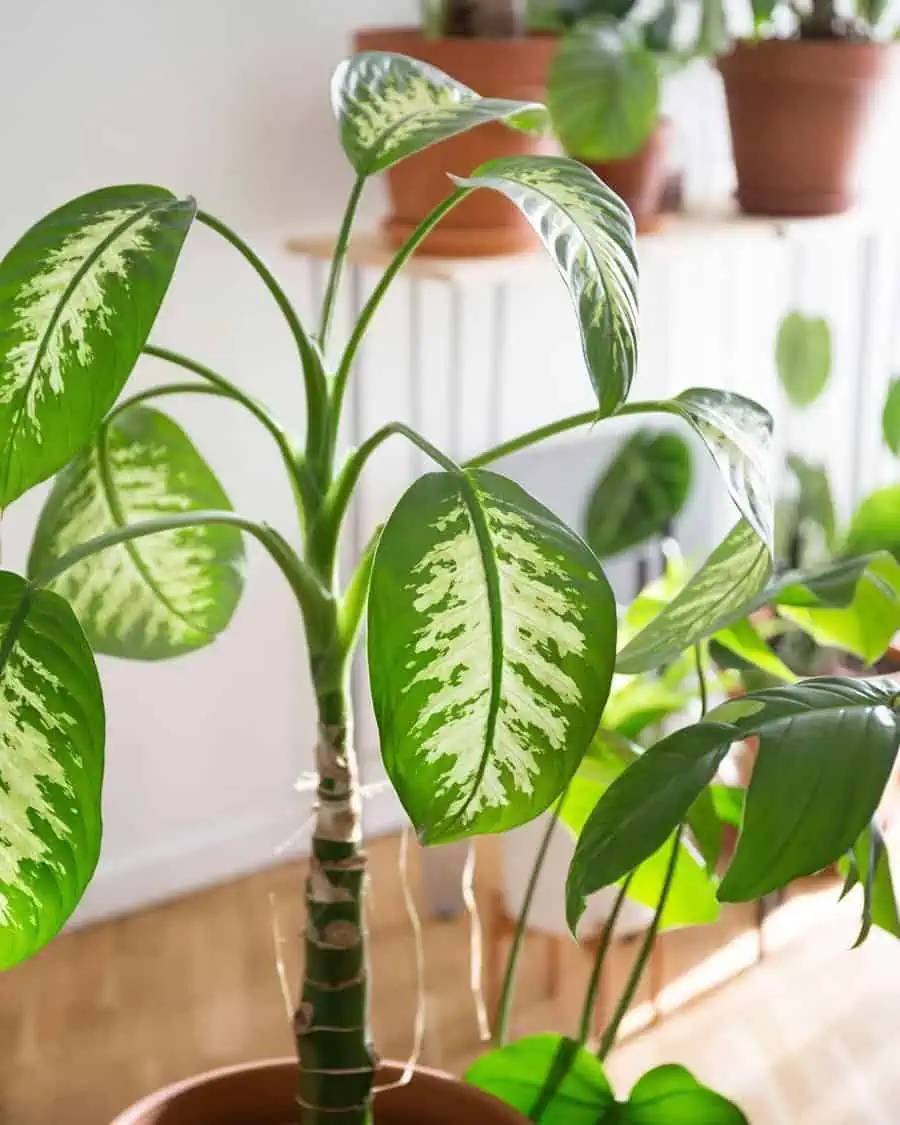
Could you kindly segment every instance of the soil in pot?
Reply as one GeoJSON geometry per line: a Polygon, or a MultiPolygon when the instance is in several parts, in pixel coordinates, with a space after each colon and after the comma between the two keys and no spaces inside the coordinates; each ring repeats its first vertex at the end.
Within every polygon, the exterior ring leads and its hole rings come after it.
{"type": "Polygon", "coordinates": [[[637,232],[648,233],[657,229],[661,223],[663,202],[669,176],[667,161],[672,124],[668,119],[661,119],[641,149],[629,157],[598,163],[585,162],[628,206],[634,216],[637,232]]]}
{"type": "MultiPolygon", "coordinates": [[[[395,51],[434,65],[484,96],[537,101],[545,101],[547,73],[557,42],[551,35],[500,39],[450,37],[430,39],[411,27],[358,31],[355,41],[356,50],[395,51]]],[[[386,172],[391,210],[383,226],[386,237],[393,246],[400,246],[419,223],[453,189],[447,172],[465,176],[489,159],[553,151],[553,140],[532,136],[496,123],[479,127],[439,143],[392,167],[386,172]]],[[[441,257],[475,257],[531,250],[536,244],[536,236],[517,208],[497,192],[479,191],[453,210],[424,242],[418,252],[441,257]]]]}
{"type": "MultiPolygon", "coordinates": [[[[214,1071],[164,1089],[123,1112],[111,1125],[294,1125],[296,1118],[295,1096],[297,1085],[296,1060],[290,1059],[255,1063],[214,1071]]],[[[525,1125],[525,1120],[517,1111],[486,1094],[438,1072],[418,1068],[409,1084],[384,1091],[376,1096],[375,1125],[525,1125]]],[[[384,1063],[378,1073],[378,1085],[387,1086],[398,1081],[403,1073],[402,1064],[384,1063]]]]}
{"type": "Polygon", "coordinates": [[[740,206],[747,212],[768,215],[823,215],[843,212],[855,203],[855,177],[872,101],[886,68],[889,47],[885,44],[861,42],[785,40],[773,39],[754,44],[740,44],[717,64],[724,80],[731,130],[740,206]]]}

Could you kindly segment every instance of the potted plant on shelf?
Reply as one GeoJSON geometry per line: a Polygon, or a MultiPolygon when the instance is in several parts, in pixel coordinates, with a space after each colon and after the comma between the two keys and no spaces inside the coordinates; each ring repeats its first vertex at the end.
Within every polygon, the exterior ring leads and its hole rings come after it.
{"type": "Polygon", "coordinates": [[[896,24],[889,5],[855,0],[843,5],[834,0],[814,0],[802,5],[776,0],[748,0],[755,31],[749,39],[739,39],[731,52],[720,57],[719,68],[724,79],[738,183],[738,200],[744,211],[766,215],[824,215],[842,212],[855,202],[855,170],[869,111],[887,67],[890,47],[887,42],[896,24]]]}

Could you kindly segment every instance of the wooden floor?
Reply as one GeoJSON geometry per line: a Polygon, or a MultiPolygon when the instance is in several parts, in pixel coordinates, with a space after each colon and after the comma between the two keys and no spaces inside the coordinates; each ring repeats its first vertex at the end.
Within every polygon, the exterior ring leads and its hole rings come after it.
{"type": "MultiPolygon", "coordinates": [[[[64,936],[27,965],[0,977],[0,1124],[5,1125],[105,1125],[125,1104],[160,1085],[208,1067],[291,1052],[291,1037],[276,965],[274,931],[284,934],[284,967],[292,992],[298,984],[297,935],[301,927],[302,864],[290,864],[146,912],[64,936]]],[[[640,1071],[661,1061],[683,1061],[707,1080],[738,1097],[756,1125],[892,1125],[900,1121],[900,1068],[895,1067],[900,1036],[900,948],[876,937],[860,951],[849,953],[854,922],[846,907],[835,909],[833,890],[794,902],[770,924],[772,951],[761,966],[620,1045],[610,1067],[623,1092],[640,1071]]],[[[404,1058],[410,1049],[415,1001],[413,943],[395,871],[398,842],[386,839],[372,846],[373,1010],[378,1047],[384,1055],[404,1058]]],[[[463,920],[426,923],[428,1029],[423,1060],[458,1072],[480,1049],[477,1019],[468,985],[467,922],[463,920]]],[[[674,1007],[729,962],[753,959],[755,935],[747,931],[748,913],[732,910],[715,931],[684,931],[667,937],[658,966],[662,1007],[674,1007]]],[[[573,944],[562,944],[559,996],[547,998],[546,942],[536,938],[528,942],[517,1000],[515,1031],[573,1030],[589,962],[573,944]]],[[[481,860],[480,897],[486,921],[497,855],[488,845],[481,860]]],[[[631,950],[620,948],[610,974],[621,979],[631,950]]],[[[645,989],[633,1022],[647,1022],[645,989]]]]}

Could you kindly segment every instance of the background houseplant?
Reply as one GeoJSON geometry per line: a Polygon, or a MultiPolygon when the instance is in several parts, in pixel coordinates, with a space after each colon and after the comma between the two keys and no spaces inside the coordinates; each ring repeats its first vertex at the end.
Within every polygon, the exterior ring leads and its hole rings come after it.
{"type": "Polygon", "coordinates": [[[809,215],[837,213],[850,207],[855,200],[854,171],[870,106],[886,67],[889,48],[884,41],[897,25],[888,4],[863,0],[843,5],[831,0],[811,0],[805,5],[784,3],[780,0],[749,0],[754,30],[751,40],[742,40],[718,62],[725,84],[738,182],[738,198],[743,210],[759,214],[809,215]]]}

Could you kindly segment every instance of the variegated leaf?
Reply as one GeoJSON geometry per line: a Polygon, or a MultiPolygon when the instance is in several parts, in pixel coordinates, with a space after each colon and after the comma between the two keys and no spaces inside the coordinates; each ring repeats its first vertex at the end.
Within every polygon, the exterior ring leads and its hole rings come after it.
{"type": "Polygon", "coordinates": [[[462,187],[495,189],[511,200],[523,213],[550,252],[568,288],[578,314],[585,358],[602,417],[613,413],[627,397],[636,368],[638,345],[638,269],[633,219],[626,205],[584,165],[561,156],[525,156],[491,160],[466,179],[454,179],[462,187]]]}
{"type": "MultiPolygon", "coordinates": [[[[204,525],[163,532],[114,546],[66,570],[52,586],[71,603],[96,651],[134,659],[160,659],[195,650],[211,642],[229,624],[242,590],[243,548],[240,530],[230,526],[204,525]]],[[[113,416],[101,430],[98,440],[70,463],[58,479],[40,519],[29,561],[29,574],[37,575],[79,544],[119,527],[170,514],[232,507],[215,475],[176,423],[159,411],[135,405],[113,416]]]]}
{"type": "Polygon", "coordinates": [[[56,594],[45,591],[28,592],[24,578],[8,572],[0,572],[0,970],[9,968],[35,953],[56,934],[75,908],[92,876],[99,855],[101,834],[101,792],[104,760],[105,720],[101,688],[90,649],[70,607],[56,594]]]}
{"type": "Polygon", "coordinates": [[[76,199],[42,219],[9,251],[0,268],[0,509],[57,470],[92,438],[97,426],[118,395],[140,353],[166,291],[196,209],[193,200],[180,200],[158,187],[130,186],[104,189],[76,199]]]}
{"type": "Polygon", "coordinates": [[[418,480],[402,498],[383,531],[374,563],[369,605],[368,657],[372,690],[385,767],[402,802],[425,843],[439,843],[480,833],[502,831],[530,820],[548,807],[573,775],[599,723],[610,685],[616,628],[614,600],[601,567],[585,544],[517,485],[488,471],[435,473],[418,480]]]}
{"type": "Polygon", "coordinates": [[[545,107],[536,103],[482,97],[434,66],[405,56],[386,52],[363,52],[341,62],[332,78],[332,103],[346,154],[358,175],[367,176],[382,171],[424,148],[485,123],[497,120],[527,131],[542,130],[550,122],[545,107]]]}

